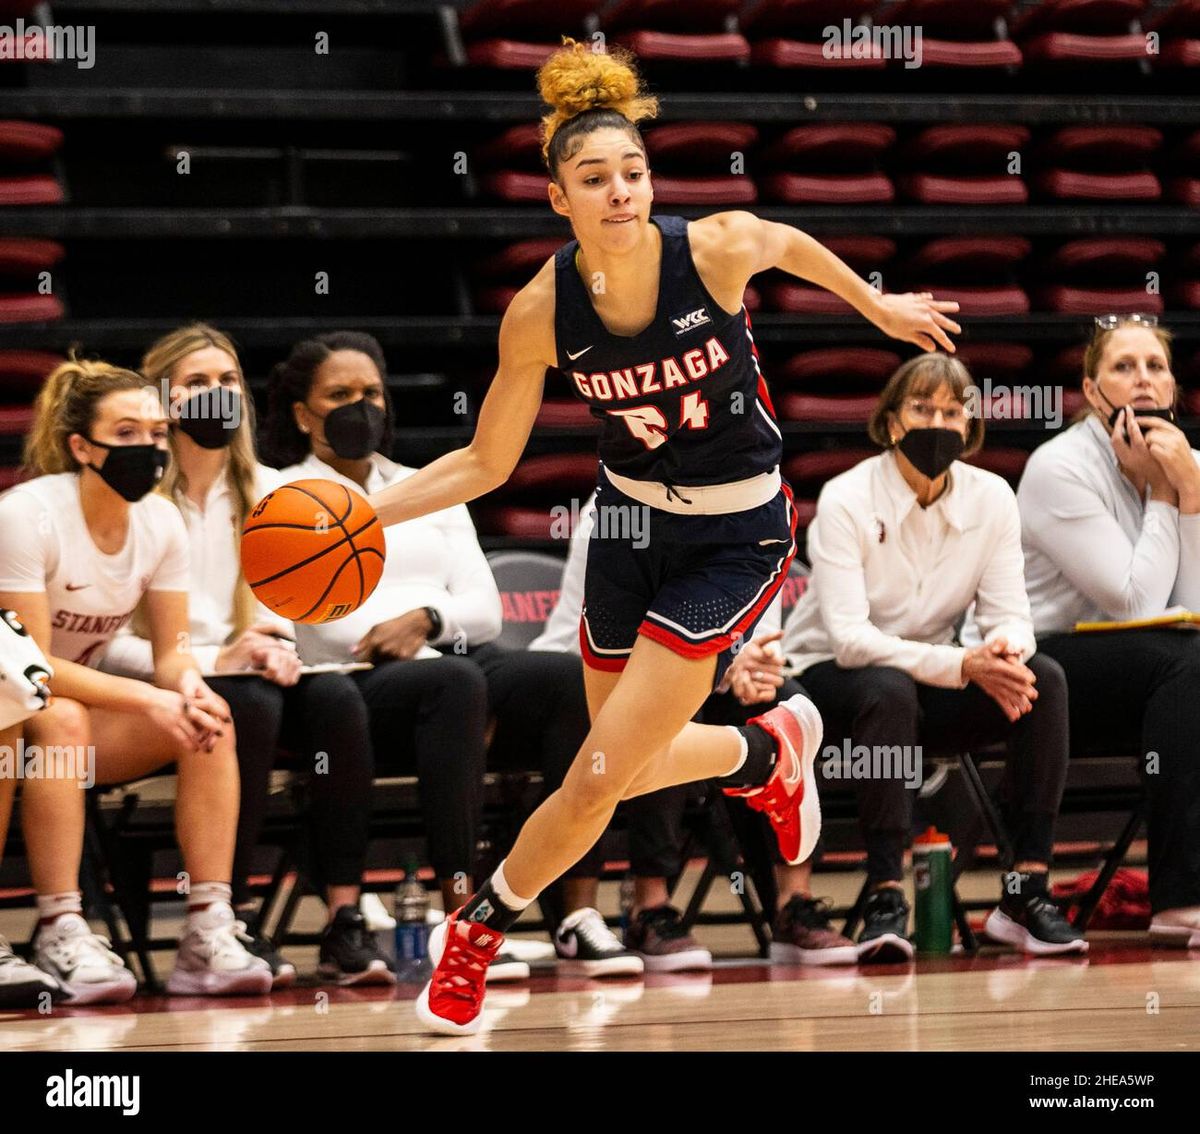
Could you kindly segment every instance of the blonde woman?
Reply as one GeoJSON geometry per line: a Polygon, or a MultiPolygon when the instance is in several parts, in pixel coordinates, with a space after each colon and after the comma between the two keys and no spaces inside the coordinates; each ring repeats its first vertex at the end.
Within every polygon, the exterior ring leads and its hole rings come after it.
{"type": "MultiPolygon", "coordinates": [[[[340,673],[302,676],[289,625],[256,603],[239,569],[238,538],[248,512],[279,478],[277,472],[259,464],[255,455],[253,402],[233,343],[217,329],[198,324],[177,329],[154,343],[145,354],[141,370],[169,410],[171,459],[159,489],[182,513],[190,545],[191,650],[215,690],[228,702],[238,735],[237,755],[242,787],[232,878],[239,939],[272,967],[274,989],[291,985],[297,972],[263,932],[248,886],[248,876],[268,804],[269,773],[281,746],[299,755],[310,776],[312,871],[329,911],[319,953],[319,974],[342,985],[392,983],[395,976],[359,911],[360,884],[366,858],[371,782],[366,707],[354,681],[340,673]],[[251,671],[258,676],[221,677],[235,671],[251,671]]],[[[153,673],[152,644],[144,635],[125,634],[111,644],[102,668],[145,679],[153,673]]]]}
{"type": "Polygon", "coordinates": [[[0,497],[0,606],[14,609],[54,668],[54,701],[23,726],[27,744],[66,746],[76,755],[71,776],[26,780],[21,813],[40,919],[34,943],[36,963],[57,978],[76,1004],[128,999],[136,990],[135,978],[83,918],[78,878],[85,817],[83,787],[92,775],[99,784],[127,781],[174,762],[179,779],[175,824],[189,882],[187,916],[169,991],[181,994],[263,993],[271,987],[269,967],[246,951],[235,935],[230,882],[238,797],[235,739],[227,705],[206,685],[186,644],[188,621],[187,539],[177,511],[152,492],[167,463],[167,423],[161,405],[138,374],[100,362],[70,360],[50,373],[36,401],[34,424],[26,445],[25,464],[33,477],[0,497]],[[144,600],[153,657],[153,684],[100,673],[95,664],[112,638],[144,600]]]}

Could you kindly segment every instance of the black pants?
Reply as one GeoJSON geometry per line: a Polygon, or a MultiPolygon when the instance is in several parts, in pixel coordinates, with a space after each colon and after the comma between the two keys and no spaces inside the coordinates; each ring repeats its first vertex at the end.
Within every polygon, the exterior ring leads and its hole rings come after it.
{"type": "MultiPolygon", "coordinates": [[[[488,759],[495,769],[539,769],[543,776],[543,798],[558,789],[582,746],[590,727],[581,660],[576,654],[508,649],[489,642],[470,651],[467,656],[482,672],[486,682],[489,711],[495,716],[497,724],[488,759]]],[[[563,877],[599,877],[604,864],[600,839],[587,854],[564,873],[563,877]]]]}
{"type": "Polygon", "coordinates": [[[270,772],[280,746],[295,752],[310,775],[312,847],[311,864],[313,879],[318,886],[360,884],[366,858],[371,782],[371,769],[367,709],[355,683],[346,675],[325,674],[305,676],[296,686],[285,688],[259,677],[212,677],[207,683],[229,704],[235,727],[241,791],[232,881],[234,903],[243,904],[250,899],[247,879],[267,807],[270,772]]]}
{"type": "MultiPolygon", "coordinates": [[[[1066,677],[1057,661],[1038,652],[1027,663],[1036,676],[1038,696],[1031,710],[1012,725],[989,695],[974,684],[960,690],[923,685],[895,667],[872,666],[846,670],[832,661],[811,665],[803,674],[804,685],[825,720],[821,761],[861,744],[871,750],[896,746],[916,752],[946,753],[1004,740],[1009,750],[1003,791],[1016,860],[1051,861],[1054,821],[1060,806],[1068,759],[1068,710],[1066,677]]],[[[854,779],[867,855],[867,878],[873,883],[902,879],[903,853],[912,826],[913,794],[899,775],[854,779]]]]}
{"type": "Polygon", "coordinates": [[[437,658],[387,661],[352,676],[368,708],[373,760],[370,774],[416,774],[419,781],[419,797],[431,864],[438,879],[449,880],[459,873],[469,876],[473,873],[486,757],[484,739],[487,715],[487,686],[480,668],[467,658],[449,655],[437,658]]]}
{"type": "Polygon", "coordinates": [[[1070,690],[1070,719],[1072,752],[1102,754],[1125,751],[1138,753],[1148,794],[1149,880],[1152,911],[1200,905],[1200,634],[1166,629],[1103,634],[1064,634],[1048,636],[1039,642],[1039,650],[1056,659],[1065,671],[1070,690]]]}

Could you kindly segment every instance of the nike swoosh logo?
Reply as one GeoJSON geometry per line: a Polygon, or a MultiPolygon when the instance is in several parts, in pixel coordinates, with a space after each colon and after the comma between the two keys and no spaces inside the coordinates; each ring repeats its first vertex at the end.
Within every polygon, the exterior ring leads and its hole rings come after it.
{"type": "Polygon", "coordinates": [[[560,936],[557,940],[560,954],[565,957],[572,958],[576,956],[578,952],[578,939],[575,934],[571,934],[565,939],[560,936]]]}
{"type": "Polygon", "coordinates": [[[75,591],[89,587],[92,584],[73,584],[67,583],[65,588],[69,591],[75,591]]]}
{"type": "Polygon", "coordinates": [[[576,360],[580,356],[593,348],[594,344],[586,347],[579,351],[574,353],[567,351],[567,357],[572,361],[576,360]]]}
{"type": "Polygon", "coordinates": [[[779,544],[787,542],[785,539],[765,539],[759,541],[759,545],[763,546],[771,544],[779,544]]]}

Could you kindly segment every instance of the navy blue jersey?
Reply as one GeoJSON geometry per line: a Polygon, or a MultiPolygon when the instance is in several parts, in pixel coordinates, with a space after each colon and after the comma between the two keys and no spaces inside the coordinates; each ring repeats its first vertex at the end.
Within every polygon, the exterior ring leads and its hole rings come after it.
{"type": "Polygon", "coordinates": [[[596,312],[576,263],[577,241],[568,242],[556,254],[556,299],[555,322],[557,364],[603,426],[598,453],[606,468],[629,478],[687,486],[701,486],[742,480],[775,468],[781,461],[781,435],[758,363],[747,312],[730,314],[719,307],[704,286],[693,261],[684,218],[673,216],[650,217],[662,232],[662,256],[657,307],[652,323],[637,336],[610,334],[596,312]]]}

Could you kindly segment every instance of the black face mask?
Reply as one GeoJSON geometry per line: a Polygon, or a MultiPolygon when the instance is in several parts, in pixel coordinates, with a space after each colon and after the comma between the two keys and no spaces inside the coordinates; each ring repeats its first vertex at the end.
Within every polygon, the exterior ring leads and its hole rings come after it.
{"type": "Polygon", "coordinates": [[[349,460],[363,459],[378,449],[383,439],[386,422],[386,413],[372,402],[364,398],[337,408],[326,415],[323,420],[326,441],[338,457],[349,460]]]}
{"type": "Polygon", "coordinates": [[[161,478],[168,460],[168,452],[152,444],[112,445],[84,436],[89,442],[107,450],[108,454],[102,466],[86,465],[101,477],[103,481],[127,501],[131,503],[138,501],[150,492],[161,478]]]}
{"type": "Polygon", "coordinates": [[[960,457],[965,447],[965,440],[958,431],[944,428],[925,427],[908,430],[897,444],[898,448],[919,472],[932,480],[943,474],[954,460],[960,457]]]}
{"type": "MultiPolygon", "coordinates": [[[[1144,408],[1133,407],[1135,417],[1157,418],[1175,424],[1177,419],[1174,409],[1170,407],[1158,407],[1144,408]]],[[[1111,411],[1108,418],[1108,427],[1110,431],[1115,428],[1118,419],[1126,407],[1114,407],[1112,402],[1106,396],[1096,380],[1096,390],[1109,406],[1111,411]]],[[[1125,429],[1125,442],[1129,442],[1128,430],[1125,429]]]]}
{"type": "Polygon", "coordinates": [[[225,387],[213,387],[201,391],[188,398],[181,407],[178,422],[179,429],[201,447],[212,450],[223,448],[231,444],[241,420],[241,396],[238,390],[225,387]]]}

